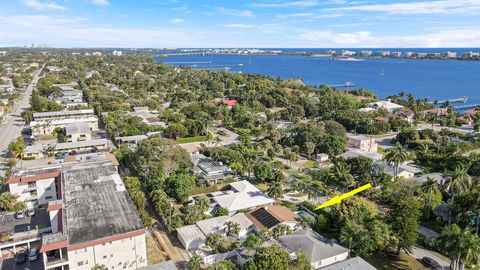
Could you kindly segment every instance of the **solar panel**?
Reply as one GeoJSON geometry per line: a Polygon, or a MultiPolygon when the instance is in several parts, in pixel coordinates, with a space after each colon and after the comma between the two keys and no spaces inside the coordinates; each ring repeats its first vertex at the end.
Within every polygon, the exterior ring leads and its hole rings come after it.
{"type": "Polygon", "coordinates": [[[280,223],[279,220],[278,220],[267,211],[263,208],[259,208],[251,213],[252,216],[256,219],[264,226],[270,229],[279,223],[280,223]]]}

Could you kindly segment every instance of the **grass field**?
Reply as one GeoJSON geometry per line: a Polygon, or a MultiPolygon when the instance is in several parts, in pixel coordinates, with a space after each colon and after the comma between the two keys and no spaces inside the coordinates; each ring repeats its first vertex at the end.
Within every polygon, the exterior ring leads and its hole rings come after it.
{"type": "Polygon", "coordinates": [[[158,264],[159,263],[165,260],[159,247],[155,241],[152,237],[147,237],[146,239],[147,253],[147,257],[148,265],[158,264]]]}
{"type": "Polygon", "coordinates": [[[417,259],[402,252],[399,259],[395,259],[384,256],[380,254],[376,254],[364,257],[364,259],[375,267],[379,270],[421,270],[428,269],[424,265],[417,261],[417,259]]]}
{"type": "Polygon", "coordinates": [[[189,143],[198,142],[202,142],[207,140],[207,137],[205,136],[198,136],[194,137],[190,137],[180,138],[176,140],[177,145],[178,144],[189,143]]]}
{"type": "Polygon", "coordinates": [[[304,167],[305,168],[313,168],[317,166],[318,164],[317,162],[312,160],[309,160],[305,162],[304,167]]]}

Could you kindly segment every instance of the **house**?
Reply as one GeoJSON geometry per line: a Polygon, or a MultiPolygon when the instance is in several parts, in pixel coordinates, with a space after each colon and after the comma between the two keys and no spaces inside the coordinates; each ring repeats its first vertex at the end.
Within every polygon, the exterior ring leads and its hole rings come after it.
{"type": "MultiPolygon", "coordinates": [[[[407,179],[411,178],[418,174],[422,172],[423,170],[415,166],[405,163],[399,165],[398,171],[397,173],[397,177],[407,179]]],[[[383,160],[381,160],[376,162],[376,164],[380,165],[383,169],[386,174],[393,178],[394,176],[394,170],[395,170],[394,166],[389,165],[383,160]]]]}
{"type": "Polygon", "coordinates": [[[340,155],[342,157],[345,159],[352,158],[360,157],[360,156],[368,158],[374,161],[377,161],[382,160],[383,156],[382,154],[371,152],[367,152],[357,149],[348,149],[346,152],[340,155]]]}
{"type": "Polygon", "coordinates": [[[232,172],[230,168],[224,165],[220,162],[215,161],[212,159],[196,152],[189,155],[193,164],[193,172],[198,175],[200,182],[204,182],[210,185],[216,184],[218,180],[224,179],[232,176],[232,172]]]}
{"type": "Polygon", "coordinates": [[[428,178],[430,178],[437,182],[439,185],[443,185],[447,180],[446,176],[444,174],[440,173],[428,173],[430,174],[426,174],[408,179],[408,181],[413,183],[417,185],[421,185],[427,182],[428,178]]]}
{"type": "Polygon", "coordinates": [[[414,122],[414,118],[415,114],[409,109],[403,108],[405,109],[397,110],[399,111],[395,112],[395,116],[400,118],[408,122],[408,123],[412,123],[414,122]]]}
{"type": "Polygon", "coordinates": [[[206,237],[203,233],[198,227],[197,225],[186,225],[188,226],[181,227],[176,229],[178,238],[186,250],[197,250],[204,246],[205,245],[206,237]]]}
{"type": "Polygon", "coordinates": [[[158,112],[154,110],[151,110],[147,107],[133,107],[134,111],[132,112],[128,112],[128,115],[133,116],[139,117],[142,121],[144,123],[150,126],[154,126],[166,128],[168,127],[165,122],[161,121],[158,117],[158,112]]]}
{"type": "Polygon", "coordinates": [[[463,124],[462,125],[462,126],[467,127],[471,127],[473,126],[475,122],[473,118],[470,114],[467,114],[457,117],[457,121],[463,124]]]}
{"type": "Polygon", "coordinates": [[[65,125],[66,137],[67,142],[71,142],[84,141],[91,140],[91,132],[89,127],[87,123],[81,122],[78,122],[74,123],[70,123],[65,125]]]}
{"type": "Polygon", "coordinates": [[[311,264],[314,269],[318,269],[339,262],[346,260],[349,254],[349,249],[343,247],[337,244],[335,240],[325,238],[309,228],[309,229],[296,232],[289,235],[280,236],[278,240],[281,245],[289,252],[292,258],[295,258],[300,251],[310,259],[311,264]]]}
{"type": "Polygon", "coordinates": [[[320,162],[324,162],[329,160],[329,155],[324,153],[318,153],[320,154],[316,154],[315,159],[316,161],[320,162]]]}
{"type": "Polygon", "coordinates": [[[294,124],[292,123],[294,122],[288,121],[275,121],[274,124],[277,130],[278,129],[285,129],[292,128],[294,124]]]}
{"type": "Polygon", "coordinates": [[[241,181],[233,182],[229,184],[230,190],[224,191],[215,192],[211,194],[215,206],[226,208],[230,213],[234,213],[241,210],[250,209],[262,205],[272,204],[276,201],[264,194],[249,182],[245,180],[241,181]]]}
{"type": "Polygon", "coordinates": [[[320,269],[325,270],[377,270],[375,267],[370,264],[360,257],[357,256],[331,265],[330,265],[320,269]]]}
{"type": "Polygon", "coordinates": [[[378,143],[374,140],[376,139],[363,135],[359,135],[347,134],[348,142],[348,147],[361,150],[362,151],[370,153],[376,153],[378,149],[378,143]]]}
{"type": "Polygon", "coordinates": [[[226,236],[227,229],[225,224],[228,222],[232,222],[238,224],[239,228],[239,232],[234,236],[240,239],[245,239],[248,234],[253,230],[253,224],[244,213],[238,213],[232,216],[221,216],[199,221],[194,225],[188,225],[183,227],[177,228],[177,235],[180,241],[187,251],[196,251],[201,249],[205,246],[206,237],[211,234],[215,233],[226,236]]]}
{"type": "Polygon", "coordinates": [[[476,109],[472,109],[465,111],[465,113],[466,115],[475,116],[480,112],[479,110],[475,108],[476,109]]]}
{"type": "Polygon", "coordinates": [[[390,112],[395,112],[393,111],[399,110],[404,108],[404,106],[394,103],[389,100],[383,100],[374,102],[368,104],[369,106],[370,107],[360,109],[360,110],[365,112],[377,110],[382,109],[384,109],[390,112]]]}
{"type": "Polygon", "coordinates": [[[425,117],[429,115],[431,115],[439,117],[445,117],[449,115],[449,113],[448,108],[435,108],[433,109],[425,110],[421,112],[422,116],[425,117]]]}
{"type": "Polygon", "coordinates": [[[247,218],[249,218],[254,225],[257,232],[261,232],[265,229],[272,231],[271,230],[280,225],[285,225],[289,227],[291,231],[297,230],[298,223],[296,214],[287,208],[283,206],[279,205],[267,205],[265,206],[260,206],[251,211],[246,213],[247,218]]]}

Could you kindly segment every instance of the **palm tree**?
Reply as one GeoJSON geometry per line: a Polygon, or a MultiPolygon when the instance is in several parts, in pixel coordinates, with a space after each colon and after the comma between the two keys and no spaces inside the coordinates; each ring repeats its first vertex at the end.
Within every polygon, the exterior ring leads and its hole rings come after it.
{"type": "Polygon", "coordinates": [[[221,246],[223,240],[221,235],[217,233],[212,233],[206,236],[206,245],[212,249],[217,254],[221,246]]]}
{"type": "Polygon", "coordinates": [[[427,219],[429,219],[431,210],[431,201],[433,192],[437,192],[438,190],[438,184],[433,178],[429,177],[427,177],[426,182],[422,184],[421,188],[423,192],[429,193],[428,194],[428,200],[427,204],[428,208],[427,219]]]}
{"type": "Polygon", "coordinates": [[[340,236],[340,241],[344,243],[347,243],[350,250],[352,249],[352,243],[355,237],[355,235],[357,232],[352,224],[351,225],[352,221],[347,221],[347,222],[343,228],[341,229],[340,236]]]}
{"type": "Polygon", "coordinates": [[[273,236],[276,238],[281,237],[279,236],[287,235],[291,233],[291,230],[289,226],[284,224],[279,224],[281,225],[276,226],[272,231],[273,236]]]}
{"type": "Polygon", "coordinates": [[[108,270],[108,269],[105,265],[101,265],[97,264],[95,265],[90,269],[93,270],[108,270]]]}
{"type": "Polygon", "coordinates": [[[331,169],[329,176],[334,182],[339,183],[347,188],[351,187],[355,185],[355,179],[351,173],[347,163],[343,162],[339,161],[341,162],[336,161],[331,169]]]}
{"type": "Polygon", "coordinates": [[[236,235],[240,232],[240,228],[241,229],[239,224],[231,221],[229,221],[224,224],[226,229],[226,232],[228,236],[232,236],[236,235]]]}
{"type": "MultiPolygon", "coordinates": [[[[458,166],[460,167],[456,167],[454,171],[450,174],[450,180],[446,183],[445,188],[445,189],[450,195],[450,204],[452,204],[456,195],[466,190],[472,186],[472,180],[463,166],[458,166]]],[[[449,226],[451,223],[451,211],[449,211],[449,226]]]]}
{"type": "Polygon", "coordinates": [[[187,265],[190,270],[197,270],[201,269],[201,267],[203,260],[201,256],[197,254],[194,254],[188,262],[187,265]]]}
{"type": "Polygon", "coordinates": [[[397,144],[392,148],[388,149],[386,155],[384,156],[384,160],[386,161],[389,166],[393,166],[394,172],[394,179],[396,179],[398,175],[399,165],[406,161],[408,156],[407,153],[404,148],[401,144],[397,142],[397,144]]]}
{"type": "Polygon", "coordinates": [[[275,180],[273,181],[268,189],[267,194],[271,197],[275,199],[280,198],[284,193],[283,187],[282,186],[284,181],[284,177],[282,173],[283,172],[277,172],[276,175],[275,180]]]}
{"type": "Polygon", "coordinates": [[[247,238],[242,244],[247,250],[252,251],[257,249],[260,248],[265,241],[263,238],[258,235],[254,233],[252,234],[250,234],[247,238]]]}
{"type": "Polygon", "coordinates": [[[468,228],[463,230],[456,224],[445,228],[440,239],[440,247],[447,256],[451,258],[451,262],[450,266],[452,270],[463,270],[468,265],[479,263],[478,262],[480,255],[480,237],[476,234],[470,232],[468,228]]]}

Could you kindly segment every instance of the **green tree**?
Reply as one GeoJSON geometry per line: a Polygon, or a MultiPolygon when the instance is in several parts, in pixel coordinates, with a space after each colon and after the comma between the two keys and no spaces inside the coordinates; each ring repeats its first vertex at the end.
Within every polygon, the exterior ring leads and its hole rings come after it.
{"type": "Polygon", "coordinates": [[[224,260],[208,268],[208,270],[237,270],[239,269],[233,261],[226,259],[228,260],[224,260]]]}
{"type": "Polygon", "coordinates": [[[190,187],[195,186],[195,178],[191,175],[187,173],[182,172],[173,174],[165,180],[165,190],[168,195],[176,199],[181,202],[186,202],[188,199],[190,187]]]}
{"type": "Polygon", "coordinates": [[[237,235],[240,231],[240,229],[241,229],[239,224],[231,221],[227,221],[224,225],[225,225],[226,232],[228,236],[233,236],[237,235]]]}
{"type": "Polygon", "coordinates": [[[184,212],[184,216],[183,216],[186,223],[190,225],[194,224],[204,218],[203,212],[198,205],[189,205],[185,207],[181,210],[184,212]]]}
{"type": "Polygon", "coordinates": [[[191,270],[197,270],[201,269],[201,267],[203,263],[203,259],[200,255],[196,254],[194,254],[190,259],[187,264],[187,267],[191,270]]]}
{"type": "Polygon", "coordinates": [[[464,270],[466,266],[472,266],[478,264],[480,253],[480,239],[478,235],[471,232],[467,229],[462,230],[456,223],[450,226],[445,228],[439,241],[440,243],[440,248],[451,260],[450,266],[452,270],[464,270]]]}
{"type": "Polygon", "coordinates": [[[394,179],[396,179],[398,175],[398,172],[400,164],[401,164],[407,160],[407,154],[405,150],[401,144],[397,143],[393,148],[388,149],[386,154],[385,154],[384,158],[388,165],[393,166],[394,170],[394,179]]]}
{"type": "Polygon", "coordinates": [[[266,248],[258,249],[252,260],[255,267],[254,269],[263,270],[269,270],[273,269],[278,270],[287,270],[289,266],[290,258],[289,254],[285,251],[276,245],[271,246],[266,248]]]}
{"type": "Polygon", "coordinates": [[[217,207],[214,212],[214,216],[216,217],[221,216],[225,216],[229,214],[229,210],[227,208],[221,207],[217,207]]]}
{"type": "Polygon", "coordinates": [[[434,192],[438,192],[439,191],[438,187],[438,183],[432,178],[431,177],[427,177],[426,182],[422,184],[421,188],[423,192],[424,192],[428,193],[427,208],[427,219],[429,219],[432,208],[432,196],[434,192]]]}
{"type": "Polygon", "coordinates": [[[282,172],[276,172],[276,176],[275,179],[270,185],[268,189],[267,194],[271,197],[275,199],[280,198],[284,193],[283,187],[284,179],[282,172]]]}
{"type": "Polygon", "coordinates": [[[411,194],[404,192],[391,204],[391,210],[388,219],[392,227],[392,231],[398,240],[397,253],[403,250],[408,253],[410,253],[412,247],[416,242],[418,234],[419,219],[421,215],[420,207],[421,208],[420,202],[411,194]]]}
{"type": "Polygon", "coordinates": [[[10,212],[13,212],[26,210],[26,206],[25,203],[21,202],[18,201],[18,196],[14,195],[9,192],[4,192],[0,194],[0,208],[10,212]]]}
{"type": "Polygon", "coordinates": [[[304,253],[300,252],[299,253],[296,258],[292,263],[292,264],[290,268],[292,270],[310,270],[314,268],[311,265],[310,260],[304,253]]]}
{"type": "MultiPolygon", "coordinates": [[[[466,170],[463,166],[458,166],[460,167],[456,167],[454,171],[450,174],[450,178],[448,182],[447,182],[445,186],[445,190],[449,193],[450,197],[450,209],[452,204],[455,199],[455,196],[471,187],[472,185],[472,181],[466,170]]],[[[449,226],[451,223],[451,210],[449,210],[449,220],[448,218],[449,226]]]]}
{"type": "Polygon", "coordinates": [[[150,194],[150,198],[152,202],[153,206],[153,207],[157,213],[161,216],[165,216],[170,213],[171,205],[171,203],[167,195],[163,189],[159,188],[157,188],[150,194]]]}
{"type": "Polygon", "coordinates": [[[210,205],[210,200],[206,195],[202,195],[197,198],[196,197],[197,203],[197,204],[201,210],[201,211],[205,212],[209,209],[210,205]]]}
{"type": "Polygon", "coordinates": [[[254,175],[257,180],[261,182],[270,182],[274,179],[275,175],[275,171],[274,170],[270,164],[265,162],[257,162],[254,167],[254,175]]]}
{"type": "Polygon", "coordinates": [[[107,268],[106,266],[102,264],[102,265],[97,264],[90,269],[92,270],[108,270],[108,266],[107,268]]]}
{"type": "Polygon", "coordinates": [[[291,230],[289,226],[285,224],[278,224],[272,231],[272,235],[276,238],[281,237],[279,236],[287,235],[291,233],[291,230]]]}
{"type": "Polygon", "coordinates": [[[207,235],[205,244],[212,249],[214,253],[218,253],[223,243],[223,238],[220,234],[216,233],[212,233],[208,235],[207,235]]]}
{"type": "Polygon", "coordinates": [[[249,234],[245,241],[242,244],[247,250],[252,251],[259,249],[265,241],[262,237],[255,233],[251,233],[253,234],[249,234]]]}

